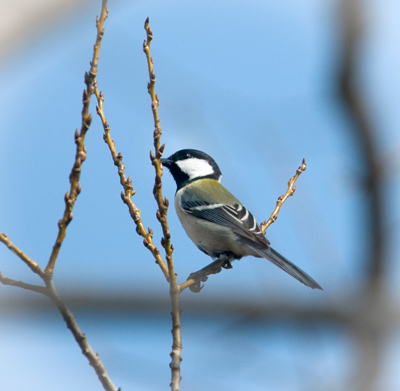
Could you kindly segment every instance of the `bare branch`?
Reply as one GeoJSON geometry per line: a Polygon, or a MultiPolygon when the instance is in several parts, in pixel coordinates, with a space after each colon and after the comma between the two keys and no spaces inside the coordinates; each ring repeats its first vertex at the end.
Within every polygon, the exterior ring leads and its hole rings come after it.
{"type": "Polygon", "coordinates": [[[0,233],[0,241],[2,242],[15,254],[36,274],[38,274],[42,278],[45,273],[41,267],[35,262],[31,259],[21,250],[17,247],[11,242],[6,234],[2,233],[0,233]]]}
{"type": "Polygon", "coordinates": [[[276,206],[273,212],[270,217],[267,221],[260,224],[260,227],[264,235],[265,235],[267,229],[271,224],[275,222],[278,216],[280,209],[284,203],[289,197],[293,195],[296,189],[295,184],[298,178],[306,169],[306,161],[307,160],[303,159],[302,164],[297,170],[295,175],[289,180],[288,184],[288,188],[285,194],[280,196],[277,201],[276,206]]]}
{"type": "Polygon", "coordinates": [[[79,182],[82,162],[86,159],[86,149],[84,145],[84,141],[87,130],[89,129],[92,117],[89,113],[89,109],[90,99],[93,92],[93,85],[97,72],[97,66],[101,40],[104,34],[104,30],[103,25],[108,13],[107,4],[107,0],[103,0],[102,4],[101,17],[96,19],[97,35],[90,71],[85,76],[86,89],[83,94],[82,126],[80,132],[77,128],[75,134],[76,152],[75,161],[69,178],[71,184],[70,189],[65,196],[65,210],[62,218],[58,223],[59,229],[56,242],[51,253],[49,261],[45,270],[43,271],[40,266],[26,255],[11,242],[5,234],[0,234],[0,240],[23,261],[29,266],[32,271],[40,276],[47,286],[43,287],[26,283],[7,278],[0,273],[0,282],[4,284],[18,287],[44,294],[50,298],[57,307],[68,327],[74,336],[83,353],[95,371],[103,387],[107,391],[118,391],[110,379],[98,355],[93,350],[89,344],[84,333],[80,330],[74,317],[66,305],[61,299],[55,287],[53,280],[53,276],[54,268],[59,252],[61,246],[66,234],[66,229],[69,223],[72,219],[72,211],[76,200],[81,190],[79,182]]]}
{"type": "Polygon", "coordinates": [[[46,287],[35,285],[29,284],[24,282],[11,279],[6,277],[0,272],[0,282],[5,285],[13,286],[28,290],[48,296],[49,296],[46,287]]]}
{"type": "Polygon", "coordinates": [[[140,216],[140,211],[132,200],[132,196],[136,193],[133,189],[131,177],[126,178],[125,171],[125,166],[122,161],[123,157],[121,153],[116,153],[115,144],[111,137],[109,125],[105,117],[103,107],[104,98],[103,93],[98,90],[97,81],[94,84],[94,92],[97,98],[98,105],[97,108],[97,112],[102,122],[104,130],[103,138],[110,150],[114,163],[118,168],[118,173],[120,178],[120,182],[125,192],[121,192],[121,197],[123,201],[128,207],[130,214],[136,225],[136,232],[144,238],[143,242],[145,246],[150,250],[168,282],[169,277],[168,273],[168,269],[163,260],[158,249],[153,242],[153,232],[150,228],[147,232],[140,216]]]}
{"type": "Polygon", "coordinates": [[[90,126],[92,119],[89,109],[90,102],[93,91],[93,83],[96,77],[99,54],[102,38],[104,34],[104,22],[107,17],[108,11],[107,6],[107,0],[103,0],[100,18],[96,20],[97,33],[96,42],[94,46],[93,56],[89,73],[85,73],[85,78],[86,88],[83,93],[82,123],[80,133],[77,128],[75,135],[76,151],[75,161],[70,176],[70,189],[65,195],[65,208],[63,216],[58,223],[59,231],[48,262],[45,271],[49,274],[53,274],[55,265],[61,246],[66,235],[66,230],[73,217],[72,211],[76,200],[81,190],[79,182],[82,164],[86,158],[86,148],[84,145],[85,136],[90,126]]]}
{"type": "Polygon", "coordinates": [[[147,18],[144,25],[147,35],[147,39],[143,44],[143,50],[146,55],[150,81],[148,84],[148,89],[152,102],[151,106],[154,120],[154,143],[155,153],[151,152],[150,157],[156,173],[153,193],[158,206],[157,217],[162,227],[163,233],[163,237],[161,241],[166,253],[166,258],[168,266],[172,312],[171,313],[173,326],[172,331],[173,339],[173,343],[171,355],[172,360],[170,364],[171,372],[171,382],[170,386],[172,391],[179,391],[181,378],[180,368],[182,349],[181,328],[180,289],[177,283],[172,256],[173,248],[171,244],[169,227],[167,219],[167,214],[169,203],[167,197],[164,198],[162,192],[162,177],[163,173],[160,161],[165,145],[160,145],[160,139],[162,132],[158,113],[159,99],[155,91],[155,83],[156,79],[154,71],[153,60],[151,56],[150,49],[151,42],[153,38],[153,33],[149,25],[149,18],[147,18]]]}
{"type": "Polygon", "coordinates": [[[73,335],[81,350],[83,355],[88,359],[89,363],[94,369],[103,387],[107,391],[118,391],[116,387],[112,382],[108,375],[106,370],[100,359],[98,354],[92,349],[88,342],[85,334],[80,329],[76,321],[74,316],[60,297],[54,285],[51,276],[45,280],[47,293],[50,298],[57,307],[63,318],[68,328],[73,335]]]}
{"type": "Polygon", "coordinates": [[[162,184],[161,179],[163,174],[162,165],[160,161],[164,150],[165,144],[160,146],[160,138],[162,133],[158,111],[159,99],[155,91],[155,83],[156,79],[154,71],[153,58],[152,60],[150,49],[151,42],[153,38],[153,33],[149,25],[149,18],[147,18],[144,25],[147,35],[147,40],[144,41],[143,46],[143,50],[146,55],[148,66],[149,76],[148,91],[152,101],[151,105],[154,119],[154,127],[155,127],[153,135],[155,152],[151,152],[150,157],[156,173],[155,182],[153,193],[158,206],[157,217],[162,227],[163,235],[162,245],[166,252],[166,256],[169,274],[169,279],[172,289],[177,289],[177,285],[175,275],[172,257],[173,247],[170,241],[170,233],[167,218],[167,214],[169,202],[166,196],[164,199],[162,192],[162,184]]]}

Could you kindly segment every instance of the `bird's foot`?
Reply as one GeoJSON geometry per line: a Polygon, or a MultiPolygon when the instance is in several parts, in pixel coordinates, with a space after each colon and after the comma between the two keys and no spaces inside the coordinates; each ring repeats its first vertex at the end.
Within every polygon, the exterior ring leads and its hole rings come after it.
{"type": "Polygon", "coordinates": [[[230,269],[233,267],[231,262],[235,258],[230,254],[221,254],[218,259],[197,272],[191,273],[187,280],[191,279],[195,280],[195,283],[189,286],[190,290],[196,293],[200,292],[203,287],[200,282],[206,282],[208,278],[207,276],[211,274],[216,274],[221,272],[221,268],[230,269]]]}

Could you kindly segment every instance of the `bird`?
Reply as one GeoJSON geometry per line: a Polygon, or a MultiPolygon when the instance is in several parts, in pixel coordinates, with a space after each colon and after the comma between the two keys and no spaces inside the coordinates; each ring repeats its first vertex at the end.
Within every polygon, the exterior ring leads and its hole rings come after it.
{"type": "Polygon", "coordinates": [[[219,167],[213,158],[204,152],[193,149],[184,149],[176,152],[169,157],[160,159],[162,166],[168,168],[173,177],[177,186],[174,203],[177,215],[186,233],[198,248],[213,259],[226,260],[225,267],[230,269],[232,260],[238,260],[246,256],[253,256],[259,258],[265,258],[308,287],[322,290],[321,286],[310,276],[271,247],[269,240],[265,237],[255,218],[245,206],[220,183],[222,175],[219,167]]]}

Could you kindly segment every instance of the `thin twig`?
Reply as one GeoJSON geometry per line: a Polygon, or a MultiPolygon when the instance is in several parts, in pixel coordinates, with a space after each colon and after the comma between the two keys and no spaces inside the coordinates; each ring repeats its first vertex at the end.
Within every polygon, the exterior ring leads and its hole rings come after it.
{"type": "Polygon", "coordinates": [[[117,391],[117,388],[113,384],[97,354],[93,350],[89,344],[84,333],[80,329],[72,313],[68,308],[64,301],[60,297],[55,287],[52,274],[46,274],[40,266],[33,261],[11,242],[5,234],[0,234],[0,239],[10,250],[16,254],[26,263],[26,258],[30,261],[28,265],[31,269],[41,277],[46,286],[44,287],[25,283],[25,282],[13,280],[6,277],[0,272],[0,282],[3,284],[17,287],[43,294],[49,297],[57,307],[68,327],[74,336],[76,341],[80,347],[82,352],[88,360],[90,364],[94,369],[101,383],[106,391],[117,391]]]}
{"type": "Polygon", "coordinates": [[[297,170],[295,175],[289,180],[288,184],[288,188],[285,194],[280,196],[277,201],[276,206],[270,217],[267,221],[260,224],[260,227],[264,235],[265,235],[267,229],[271,224],[275,222],[278,217],[279,212],[282,206],[287,199],[294,194],[295,190],[296,190],[295,183],[302,172],[306,171],[306,161],[307,160],[303,159],[302,164],[297,170]]]}
{"type": "Polygon", "coordinates": [[[28,290],[48,296],[49,296],[49,294],[46,288],[46,287],[35,285],[29,284],[24,282],[11,279],[6,277],[0,272],[0,282],[4,285],[14,286],[17,287],[28,290]]]}
{"type": "Polygon", "coordinates": [[[112,382],[108,375],[106,370],[100,359],[98,354],[94,352],[87,339],[85,334],[80,329],[72,312],[68,308],[65,303],[60,297],[56,289],[52,278],[47,278],[45,281],[48,294],[47,294],[57,307],[63,318],[69,330],[70,330],[81,349],[83,355],[88,359],[89,363],[93,368],[106,391],[118,391],[116,387],[112,382]]]}
{"type": "Polygon", "coordinates": [[[98,105],[97,106],[97,112],[102,122],[104,130],[103,138],[110,150],[114,163],[118,168],[118,173],[120,178],[120,182],[125,192],[121,192],[121,197],[123,201],[128,207],[130,214],[136,225],[136,230],[138,234],[144,238],[143,243],[150,251],[154,257],[156,262],[160,267],[168,282],[169,277],[168,273],[168,269],[161,256],[158,248],[153,244],[153,232],[150,227],[147,232],[140,216],[140,211],[132,200],[132,196],[136,193],[133,189],[131,177],[126,178],[125,171],[125,166],[122,161],[123,157],[121,153],[116,153],[115,144],[111,137],[109,125],[105,117],[103,107],[104,98],[103,93],[98,90],[97,82],[94,83],[94,92],[97,98],[98,105]]]}
{"type": "Polygon", "coordinates": [[[173,326],[172,331],[173,339],[173,343],[171,355],[172,360],[170,364],[171,372],[171,382],[170,386],[172,391],[179,391],[181,378],[180,369],[180,364],[182,360],[181,318],[180,299],[180,295],[181,291],[177,283],[172,256],[173,248],[171,244],[169,227],[167,219],[167,212],[169,204],[167,197],[164,198],[162,192],[162,165],[160,161],[165,145],[160,145],[160,138],[162,133],[158,111],[159,99],[155,91],[155,83],[156,79],[154,71],[153,60],[151,56],[150,49],[151,42],[153,38],[153,33],[149,25],[149,18],[147,18],[144,25],[147,35],[147,39],[143,44],[143,50],[146,55],[150,80],[148,84],[148,91],[152,101],[151,105],[154,119],[154,133],[153,133],[155,153],[151,152],[150,155],[156,174],[153,192],[158,206],[157,217],[162,227],[163,233],[163,237],[161,242],[165,250],[168,267],[170,288],[170,292],[172,311],[171,313],[173,326]]]}
{"type": "Polygon", "coordinates": [[[162,185],[161,178],[163,174],[162,165],[160,162],[163,152],[165,144],[160,146],[160,138],[162,133],[158,111],[159,99],[155,91],[155,85],[156,77],[155,77],[153,61],[150,51],[151,42],[153,38],[153,33],[149,25],[149,18],[147,18],[144,25],[147,35],[147,40],[144,41],[143,46],[143,50],[146,55],[150,80],[147,86],[152,103],[151,104],[153,114],[155,130],[153,134],[155,153],[151,152],[150,157],[156,173],[155,182],[153,193],[158,206],[157,217],[161,224],[163,232],[163,237],[162,244],[166,252],[166,257],[168,265],[170,281],[171,284],[176,285],[176,281],[172,259],[173,246],[171,244],[169,227],[167,219],[167,214],[169,202],[166,196],[164,199],[162,192],[162,185]]]}
{"type": "Polygon", "coordinates": [[[44,270],[11,242],[5,234],[0,234],[0,240],[24,262],[29,266],[32,271],[40,276],[46,285],[45,287],[29,284],[23,282],[10,279],[0,273],[0,282],[4,284],[18,287],[36,292],[41,293],[49,297],[57,307],[68,327],[74,336],[83,353],[95,371],[103,387],[107,391],[117,391],[98,356],[93,350],[89,344],[84,333],[80,329],[72,313],[61,299],[55,287],[53,280],[53,275],[55,263],[61,246],[66,234],[66,229],[69,223],[72,219],[72,210],[81,188],[79,182],[82,162],[86,159],[86,149],[84,145],[84,139],[91,122],[91,116],[88,111],[91,96],[93,92],[93,85],[97,72],[97,65],[101,41],[104,34],[104,30],[103,25],[108,13],[107,4],[107,0],[103,0],[102,4],[101,17],[96,19],[97,35],[90,72],[85,74],[86,91],[84,89],[83,99],[82,122],[81,131],[76,130],[75,137],[75,142],[77,146],[75,160],[70,176],[70,191],[65,194],[65,209],[63,217],[58,223],[59,229],[58,235],[47,265],[46,269],[44,270]]]}
{"type": "Polygon", "coordinates": [[[2,242],[15,254],[36,274],[38,274],[42,278],[45,273],[41,267],[35,262],[31,259],[21,250],[12,243],[6,234],[2,233],[0,233],[0,241],[2,242]]]}
{"type": "Polygon", "coordinates": [[[104,22],[107,17],[108,11],[107,6],[107,0],[103,0],[100,17],[96,18],[97,35],[92,58],[90,70],[85,76],[85,80],[86,88],[83,93],[83,103],[81,131],[77,129],[75,134],[76,152],[75,161],[70,176],[70,189],[65,196],[65,208],[63,216],[58,223],[59,230],[56,241],[53,247],[45,272],[49,274],[53,274],[55,265],[61,246],[66,235],[66,230],[73,217],[72,211],[76,200],[81,190],[79,182],[82,164],[86,158],[86,148],[84,144],[85,135],[90,126],[92,119],[89,109],[90,102],[93,91],[93,83],[96,77],[99,54],[101,43],[104,33],[104,22]]]}

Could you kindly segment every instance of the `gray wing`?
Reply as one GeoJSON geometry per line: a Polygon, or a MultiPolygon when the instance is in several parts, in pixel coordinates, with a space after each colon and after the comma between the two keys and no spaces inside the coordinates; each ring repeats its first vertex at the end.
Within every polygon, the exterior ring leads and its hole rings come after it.
{"type": "Polygon", "coordinates": [[[266,239],[254,217],[243,205],[236,203],[232,205],[222,204],[212,204],[205,201],[195,201],[187,199],[183,196],[181,200],[182,206],[185,212],[194,216],[214,223],[231,228],[235,233],[243,237],[247,238],[264,246],[267,246],[271,243],[266,239]]]}

